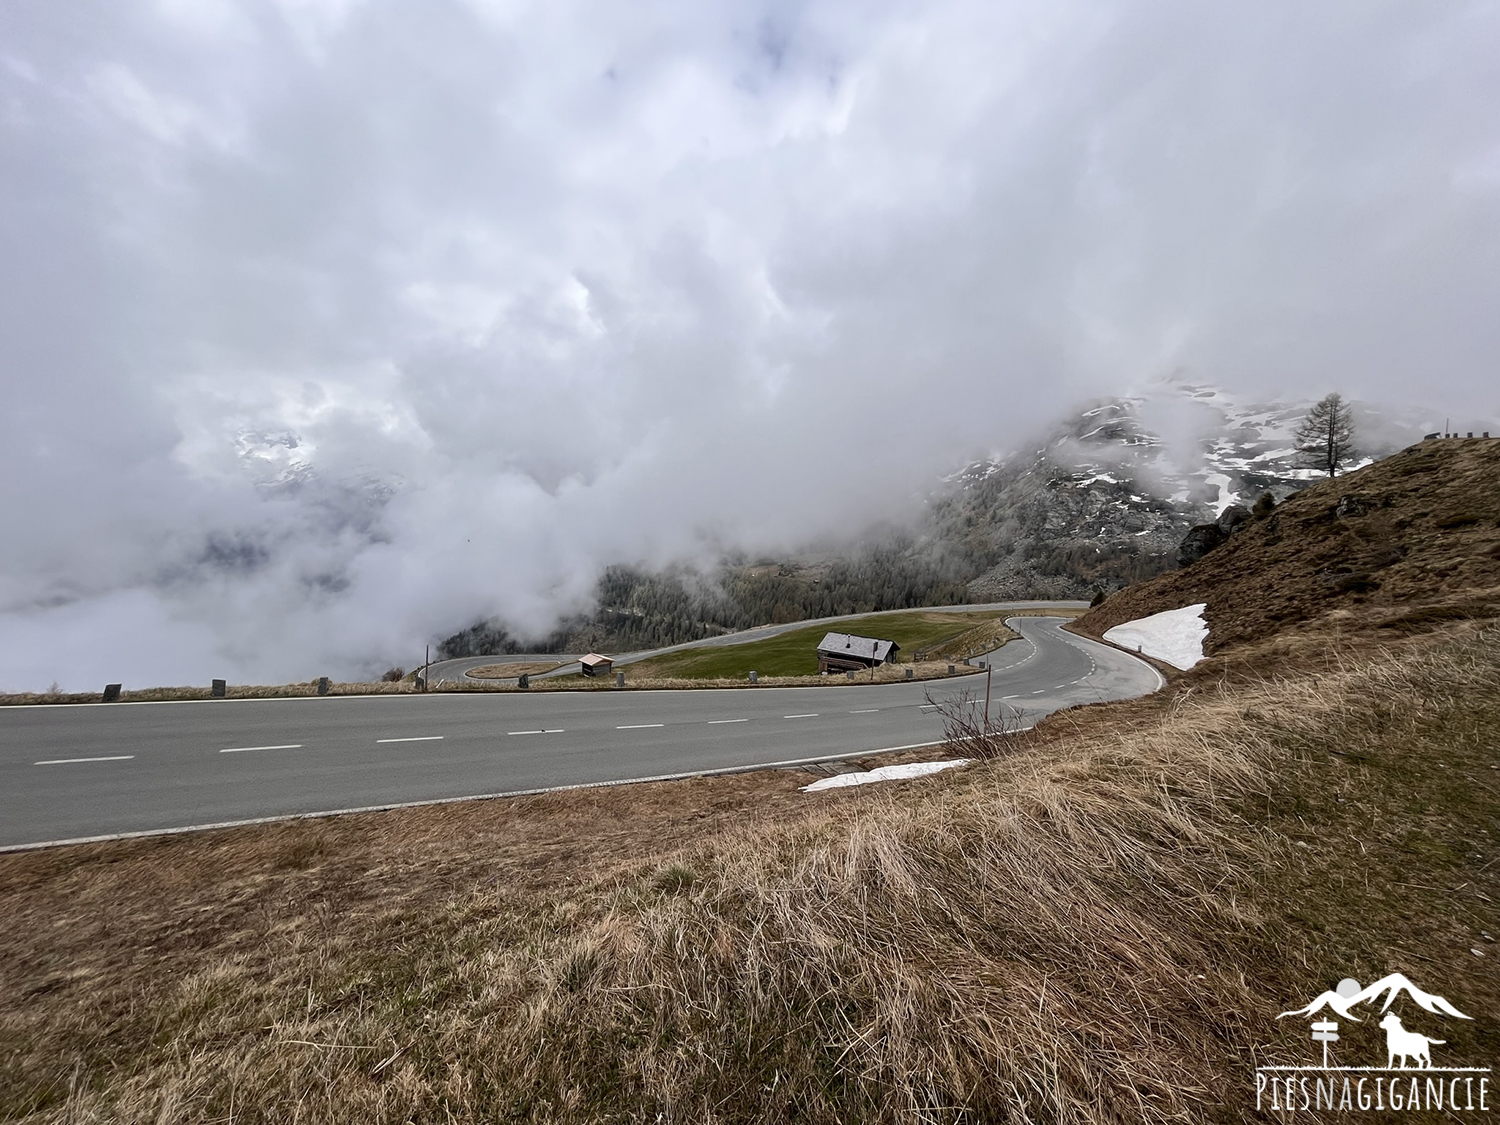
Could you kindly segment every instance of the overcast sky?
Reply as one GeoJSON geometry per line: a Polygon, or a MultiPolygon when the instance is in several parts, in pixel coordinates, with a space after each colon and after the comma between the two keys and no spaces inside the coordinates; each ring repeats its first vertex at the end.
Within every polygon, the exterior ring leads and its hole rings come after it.
{"type": "Polygon", "coordinates": [[[808,3],[300,0],[7,0],[0,9],[0,689],[298,679],[417,662],[424,643],[494,613],[523,630],[583,607],[603,565],[709,558],[723,545],[773,551],[909,512],[938,476],[973,454],[1005,447],[1075,402],[1175,372],[1241,392],[1306,398],[1329,390],[1466,417],[1500,411],[1500,6],[1486,2],[1102,2],[808,3]]]}

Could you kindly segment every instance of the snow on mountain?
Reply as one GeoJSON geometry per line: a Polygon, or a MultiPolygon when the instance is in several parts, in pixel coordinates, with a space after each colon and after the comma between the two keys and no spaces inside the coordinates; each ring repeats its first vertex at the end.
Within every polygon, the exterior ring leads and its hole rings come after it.
{"type": "MultiPolygon", "coordinates": [[[[1031,448],[976,461],[945,479],[946,492],[933,503],[934,537],[982,572],[970,584],[971,593],[980,598],[1088,597],[1096,590],[1109,591],[1177,566],[1177,549],[1189,527],[1218,518],[1231,504],[1249,506],[1266,491],[1279,500],[1320,478],[1320,471],[1298,466],[1293,434],[1313,402],[1266,402],[1200,384],[1163,380],[1131,395],[1091,402],[1051,428],[1031,448]]],[[[1359,459],[1352,469],[1420,439],[1438,423],[1414,411],[1352,403],[1359,459]]]]}
{"type": "Polygon", "coordinates": [[[297,435],[289,432],[271,432],[244,430],[234,436],[235,451],[243,468],[262,489],[276,489],[303,483],[312,478],[313,470],[310,455],[311,451],[297,435]]]}
{"type": "MultiPolygon", "coordinates": [[[[1031,454],[1076,472],[1075,488],[1101,481],[1133,481],[1141,494],[1193,508],[1194,515],[1212,519],[1233,503],[1251,504],[1259,494],[1268,490],[1280,498],[1319,478],[1320,471],[1298,466],[1293,434],[1312,404],[1311,400],[1279,403],[1255,401],[1205,384],[1159,383],[1137,394],[1092,403],[1055,428],[1031,454]]],[[[1353,403],[1356,438],[1361,457],[1351,469],[1419,439],[1431,423],[1412,412],[1353,403]]],[[[960,485],[987,479],[1022,455],[1010,454],[974,463],[946,479],[960,485]]]]}

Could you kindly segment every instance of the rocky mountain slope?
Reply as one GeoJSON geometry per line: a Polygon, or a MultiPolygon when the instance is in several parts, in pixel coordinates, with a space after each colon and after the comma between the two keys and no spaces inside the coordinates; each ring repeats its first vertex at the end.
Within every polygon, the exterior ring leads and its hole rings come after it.
{"type": "MultiPolygon", "coordinates": [[[[1267,491],[1279,501],[1320,478],[1318,471],[1299,467],[1291,435],[1311,404],[1253,402],[1209,386],[1164,382],[1141,394],[1091,403],[1056,427],[1034,448],[973,463],[946,481],[947,490],[934,501],[929,537],[964,559],[975,573],[967,587],[974,600],[1039,597],[1086,597],[1120,588],[1176,567],[1179,544],[1192,526],[1214,519],[1234,504],[1248,505],[1267,491]]],[[[1428,421],[1411,413],[1354,404],[1360,464],[1380,457],[1420,437],[1428,421]]]]}

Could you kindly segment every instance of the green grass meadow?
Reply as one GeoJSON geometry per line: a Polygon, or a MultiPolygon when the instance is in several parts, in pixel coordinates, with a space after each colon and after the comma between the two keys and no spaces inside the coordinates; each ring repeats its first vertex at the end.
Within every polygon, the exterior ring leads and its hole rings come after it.
{"type": "Polygon", "coordinates": [[[824,635],[833,630],[895,641],[900,646],[899,659],[910,662],[913,653],[949,643],[966,633],[976,632],[1001,615],[999,611],[968,613],[940,613],[924,610],[887,613],[791,630],[769,639],[730,646],[685,650],[626,667],[632,677],[707,679],[743,677],[753,670],[764,676],[816,675],[818,671],[816,648],[824,635]]]}

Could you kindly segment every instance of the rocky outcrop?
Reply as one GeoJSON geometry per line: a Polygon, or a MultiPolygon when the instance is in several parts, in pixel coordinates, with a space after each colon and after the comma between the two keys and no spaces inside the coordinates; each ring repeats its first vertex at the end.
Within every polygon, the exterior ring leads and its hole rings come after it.
{"type": "Polygon", "coordinates": [[[1187,567],[1226,541],[1229,537],[1215,522],[1193,526],[1180,543],[1178,561],[1180,567],[1187,567]]]}
{"type": "Polygon", "coordinates": [[[977,576],[968,584],[970,597],[983,601],[1034,598],[1090,598],[1097,589],[1115,590],[1171,568],[1178,542],[1193,520],[1169,501],[1152,496],[1146,488],[1121,474],[1073,468],[1041,453],[1030,459],[994,464],[933,504],[932,538],[977,576]]]}
{"type": "Polygon", "coordinates": [[[1181,542],[1178,553],[1179,566],[1184,567],[1191,565],[1210,551],[1220,546],[1254,519],[1250,510],[1241,505],[1235,504],[1227,507],[1213,523],[1200,524],[1191,528],[1181,542]]]}
{"type": "Polygon", "coordinates": [[[1234,534],[1253,519],[1251,511],[1242,505],[1232,503],[1221,512],[1216,521],[1216,525],[1228,535],[1234,534]]]}

